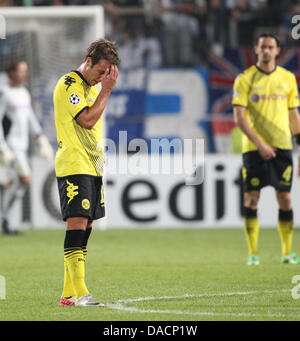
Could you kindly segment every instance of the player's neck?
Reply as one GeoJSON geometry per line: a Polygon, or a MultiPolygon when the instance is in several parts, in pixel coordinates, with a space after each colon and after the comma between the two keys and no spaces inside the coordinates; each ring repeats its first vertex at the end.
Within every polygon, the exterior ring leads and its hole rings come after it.
{"type": "Polygon", "coordinates": [[[21,83],[13,80],[14,79],[10,79],[9,82],[10,86],[13,87],[20,87],[21,85],[21,83]]]}
{"type": "Polygon", "coordinates": [[[256,66],[261,70],[266,73],[270,73],[274,71],[276,67],[276,62],[270,62],[266,63],[266,62],[257,61],[256,66]]]}
{"type": "Polygon", "coordinates": [[[77,69],[77,70],[84,78],[87,83],[88,83],[86,75],[85,64],[86,63],[81,64],[77,69]]]}

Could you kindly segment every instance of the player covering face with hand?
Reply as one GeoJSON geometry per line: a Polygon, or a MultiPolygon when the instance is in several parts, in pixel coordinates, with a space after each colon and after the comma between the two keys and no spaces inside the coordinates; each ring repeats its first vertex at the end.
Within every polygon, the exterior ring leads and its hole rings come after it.
{"type": "Polygon", "coordinates": [[[87,243],[91,233],[93,220],[98,219],[104,216],[103,179],[104,151],[102,145],[102,115],[118,76],[118,66],[120,62],[115,44],[107,40],[101,39],[91,44],[87,50],[85,61],[75,70],[61,77],[56,86],[54,93],[55,123],[57,134],[58,149],[56,155],[55,168],[61,204],[62,217],[66,224],[66,231],[64,243],[64,286],[60,302],[60,306],[104,306],[90,295],[85,282],[85,263],[87,252],[87,243]],[[101,91],[97,88],[97,83],[101,83],[101,91]]]}
{"type": "MultiPolygon", "coordinates": [[[[279,41],[277,37],[272,34],[264,33],[258,37],[254,46],[257,59],[256,65],[251,66],[237,77],[234,84],[233,103],[235,121],[243,133],[242,145],[243,159],[244,209],[244,224],[249,250],[248,265],[259,265],[258,244],[259,225],[257,211],[261,188],[270,185],[274,188],[279,208],[278,215],[278,230],[281,238],[282,254],[282,263],[293,264],[300,264],[300,260],[292,251],[293,219],[293,213],[290,194],[293,172],[292,149],[292,133],[298,145],[300,145],[300,122],[298,109],[299,105],[299,99],[297,83],[295,77],[292,73],[276,64],[276,59],[280,51],[279,41]]],[[[298,175],[300,175],[300,167],[298,162],[298,175]]]]}
{"type": "Polygon", "coordinates": [[[22,85],[26,82],[28,71],[27,62],[21,61],[10,64],[7,71],[8,77],[8,83],[0,90],[0,163],[7,167],[8,179],[7,183],[3,184],[4,190],[2,204],[2,230],[4,234],[15,234],[19,231],[10,230],[9,224],[14,205],[22,198],[31,181],[31,170],[29,164],[29,143],[30,137],[33,137],[37,148],[36,149],[40,155],[47,158],[49,162],[53,161],[53,153],[52,148],[43,132],[41,127],[33,111],[29,91],[22,85]]]}

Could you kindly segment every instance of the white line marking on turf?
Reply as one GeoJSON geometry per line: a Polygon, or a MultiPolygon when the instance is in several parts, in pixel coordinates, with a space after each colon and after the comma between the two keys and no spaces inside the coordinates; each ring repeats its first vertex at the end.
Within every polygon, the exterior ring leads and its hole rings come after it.
{"type": "Polygon", "coordinates": [[[225,296],[238,296],[258,294],[268,294],[282,292],[289,292],[292,290],[284,289],[281,290],[269,290],[257,291],[235,292],[220,293],[206,294],[187,294],[179,296],[171,296],[149,297],[143,297],[131,299],[127,299],[119,300],[113,303],[106,304],[106,307],[117,310],[140,313],[156,313],[165,314],[188,315],[193,315],[216,316],[234,316],[255,317],[259,316],[272,317],[277,317],[290,316],[282,313],[272,314],[267,313],[265,314],[261,314],[242,312],[239,313],[225,312],[224,313],[208,311],[197,311],[189,312],[191,311],[171,310],[163,310],[145,309],[141,309],[134,307],[129,307],[125,305],[132,303],[139,302],[162,300],[166,300],[188,298],[193,298],[225,296]]]}

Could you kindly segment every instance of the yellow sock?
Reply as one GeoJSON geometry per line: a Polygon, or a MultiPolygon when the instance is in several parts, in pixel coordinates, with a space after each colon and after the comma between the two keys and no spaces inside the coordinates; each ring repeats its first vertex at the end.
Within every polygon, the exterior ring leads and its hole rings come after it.
{"type": "Polygon", "coordinates": [[[244,228],[248,245],[248,254],[250,255],[254,254],[258,254],[258,245],[259,225],[258,218],[256,217],[244,217],[244,228]]]}
{"type": "Polygon", "coordinates": [[[281,241],[282,256],[286,256],[287,254],[291,253],[292,249],[293,224],[293,211],[291,210],[283,210],[279,209],[278,225],[278,229],[281,241]]]}
{"type": "Polygon", "coordinates": [[[87,251],[86,247],[82,247],[83,257],[84,261],[86,261],[87,255],[87,251]]]}
{"type": "Polygon", "coordinates": [[[292,245],[293,227],[293,221],[283,221],[279,220],[278,223],[278,230],[280,235],[282,252],[282,256],[286,256],[287,254],[291,253],[292,249],[292,245]]]}
{"type": "Polygon", "coordinates": [[[73,287],[71,279],[69,273],[66,260],[65,262],[64,260],[64,285],[62,295],[64,297],[71,297],[76,295],[76,293],[74,287],[73,287]]]}
{"type": "Polygon", "coordinates": [[[89,292],[86,286],[85,281],[85,264],[82,249],[80,248],[68,248],[70,249],[65,249],[65,259],[70,278],[77,297],[78,298],[82,297],[83,296],[89,292]]]}

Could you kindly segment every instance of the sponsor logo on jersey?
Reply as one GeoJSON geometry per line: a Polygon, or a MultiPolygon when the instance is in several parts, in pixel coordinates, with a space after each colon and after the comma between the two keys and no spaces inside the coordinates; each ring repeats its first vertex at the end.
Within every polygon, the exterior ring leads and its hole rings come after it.
{"type": "Polygon", "coordinates": [[[263,95],[253,94],[251,96],[251,101],[255,103],[256,103],[260,100],[287,100],[287,96],[286,95],[278,94],[272,93],[274,94],[261,94],[263,95]]]}

